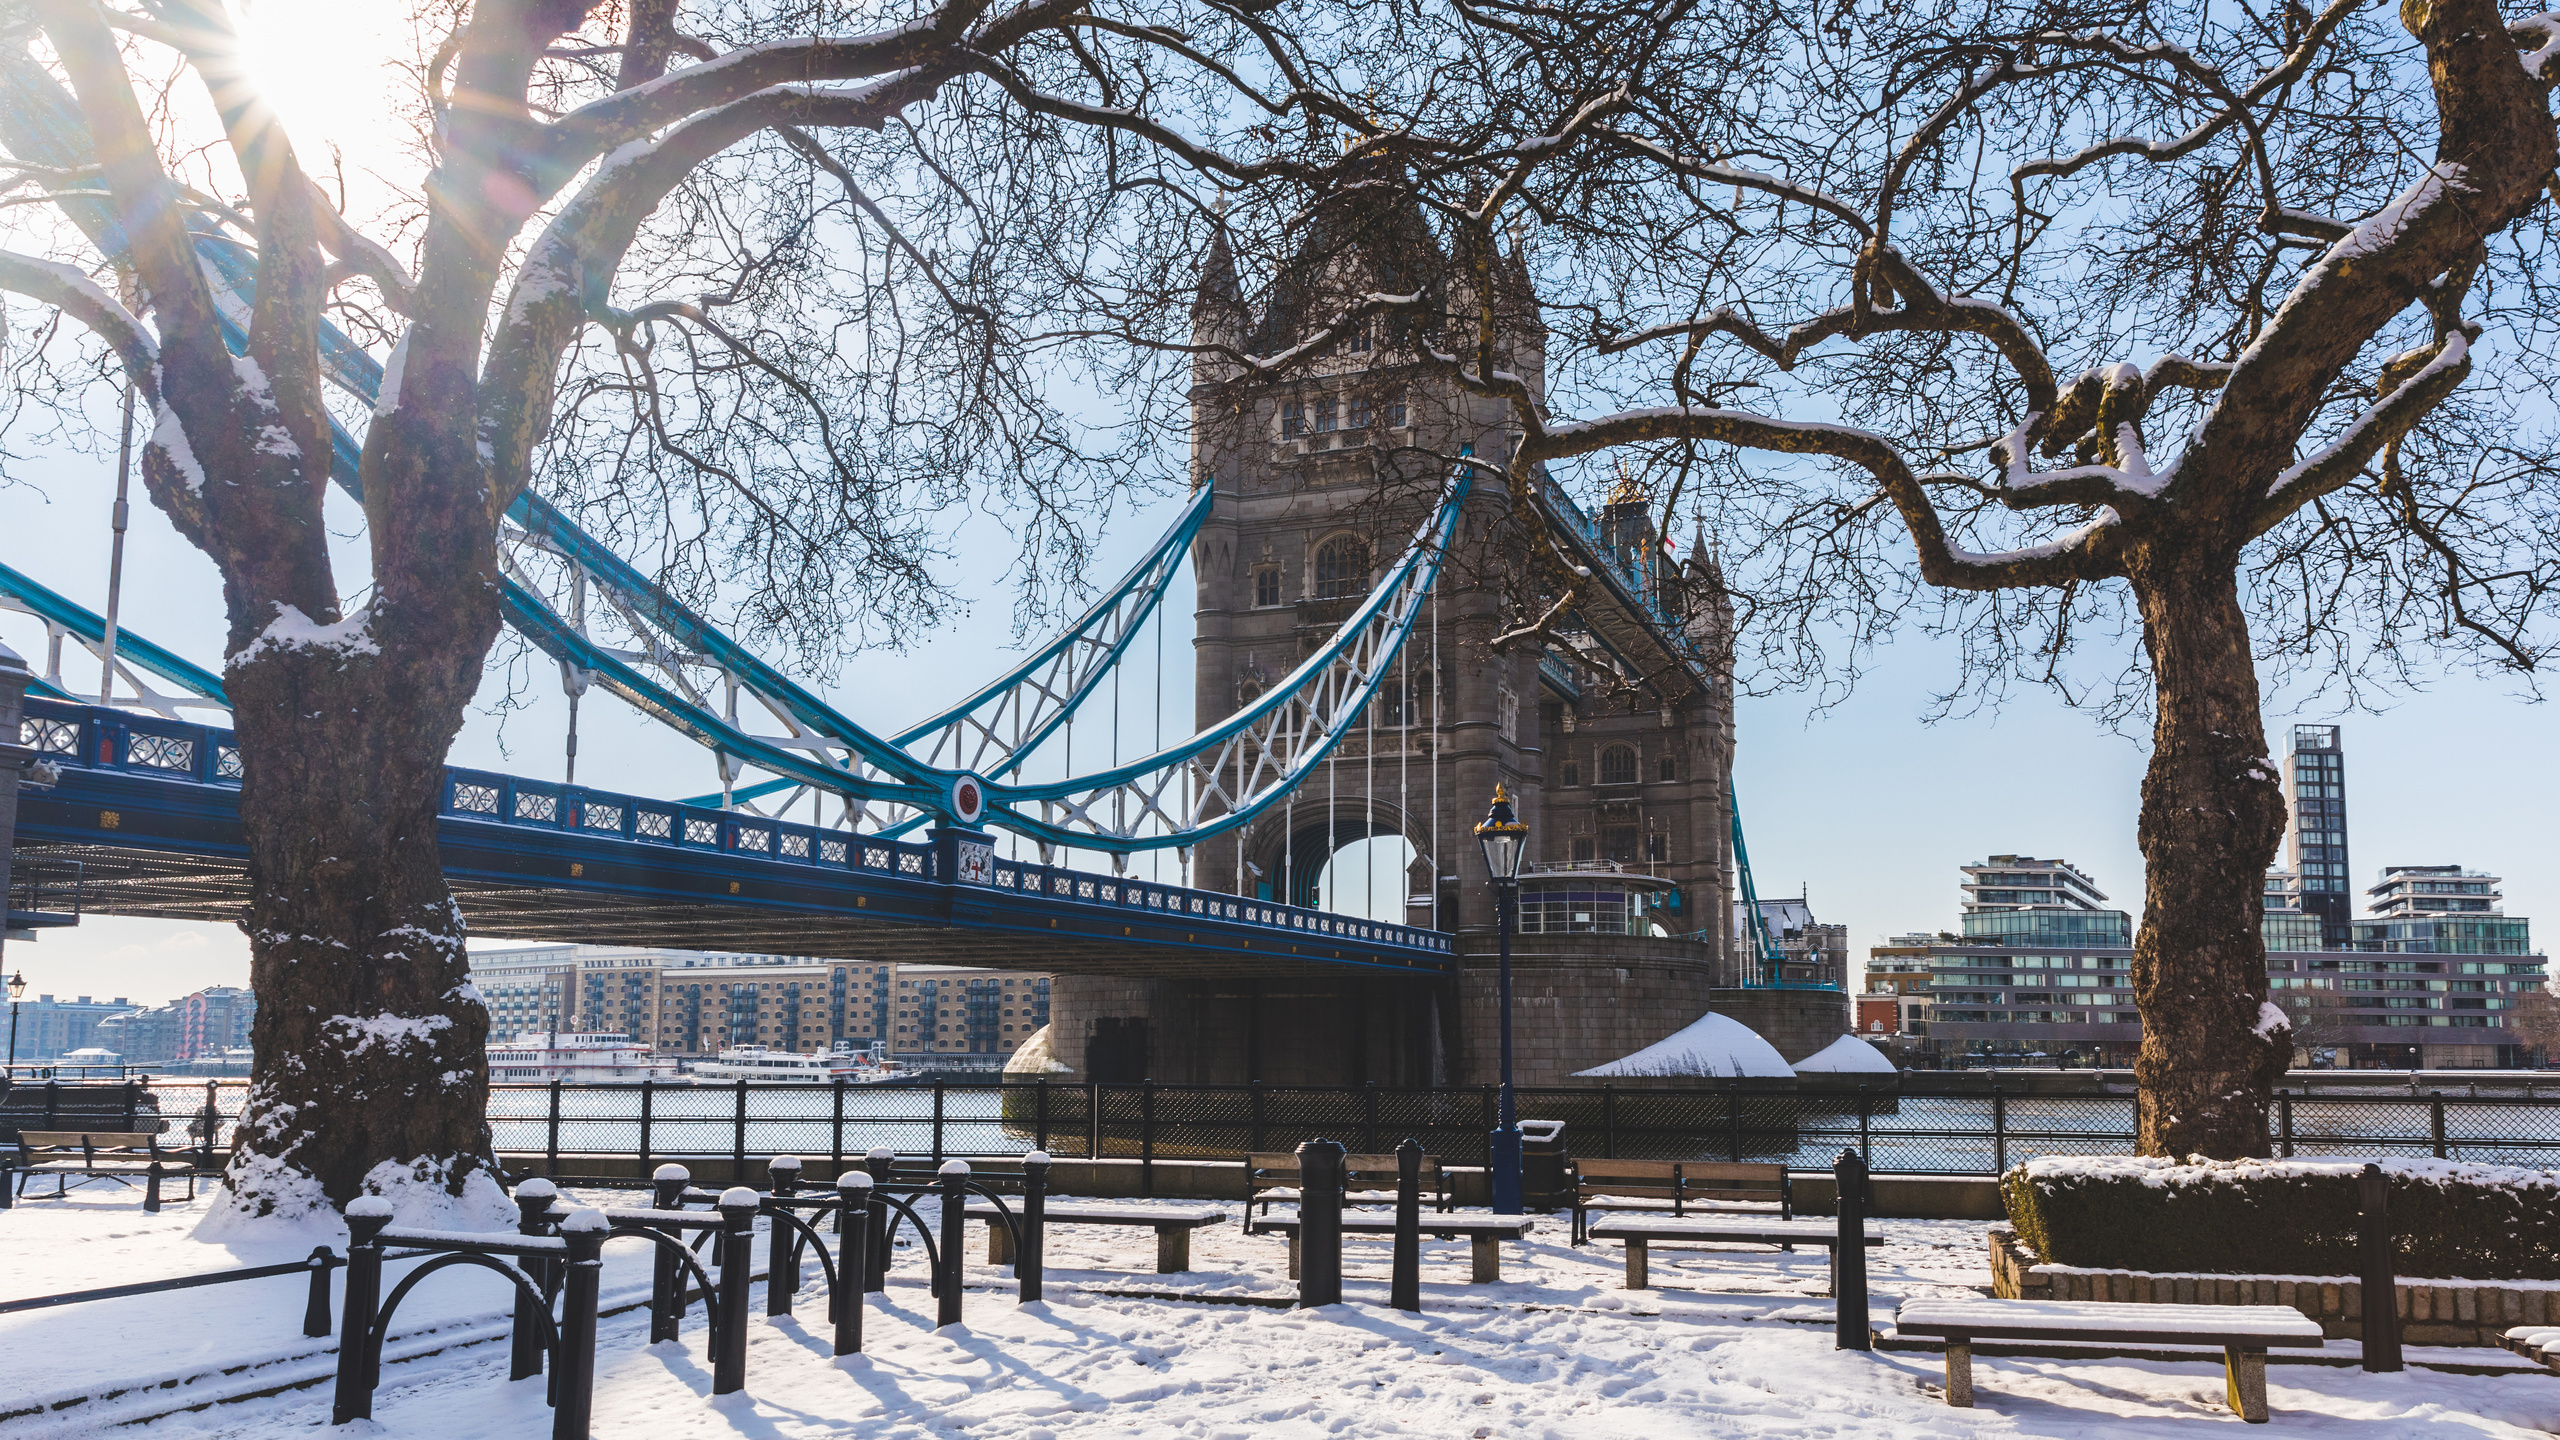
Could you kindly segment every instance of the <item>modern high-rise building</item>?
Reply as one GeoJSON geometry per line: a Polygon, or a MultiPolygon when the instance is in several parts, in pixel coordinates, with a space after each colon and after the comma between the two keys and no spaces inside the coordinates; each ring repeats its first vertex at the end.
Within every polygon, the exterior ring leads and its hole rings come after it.
{"type": "Polygon", "coordinates": [[[2353,921],[2341,731],[2338,726],[2294,725],[2283,780],[2289,819],[2288,864],[2299,883],[2300,909],[2320,920],[2322,947],[2341,947],[2351,942],[2353,921]]]}
{"type": "Polygon", "coordinates": [[[2267,950],[2288,952],[2316,950],[2323,947],[2324,927],[2320,916],[2303,910],[2299,876],[2290,870],[2272,869],[2267,873],[2261,925],[2262,939],[2267,950]]]}
{"type": "Polygon", "coordinates": [[[2132,921],[2126,912],[2102,907],[2107,898],[2090,877],[2065,860],[1997,854],[1963,867],[1961,926],[1964,938],[2000,944],[2076,947],[2130,946],[2132,921]]]}

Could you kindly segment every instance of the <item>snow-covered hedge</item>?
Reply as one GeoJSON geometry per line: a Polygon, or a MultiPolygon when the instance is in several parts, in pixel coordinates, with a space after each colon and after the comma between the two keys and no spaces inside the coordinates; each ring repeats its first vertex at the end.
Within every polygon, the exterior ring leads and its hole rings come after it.
{"type": "MultiPolygon", "coordinates": [[[[2013,1168],[2002,1179],[2004,1202],[2017,1233],[2045,1263],[2094,1268],[2205,1273],[2339,1275],[2360,1271],[2358,1160],[2181,1161],[2127,1157],[2043,1157],[2013,1168]]],[[[2560,1176],[2536,1170],[2423,1159],[2384,1159],[2400,1275],[2448,1279],[2560,1279],[2560,1176]]]]}

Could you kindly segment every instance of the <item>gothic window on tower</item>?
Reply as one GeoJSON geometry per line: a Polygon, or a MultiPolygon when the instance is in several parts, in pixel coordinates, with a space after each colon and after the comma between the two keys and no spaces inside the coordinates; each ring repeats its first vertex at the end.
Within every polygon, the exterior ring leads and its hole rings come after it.
{"type": "Polygon", "coordinates": [[[1572,859],[1578,863],[1587,863],[1596,859],[1596,846],[1593,837],[1583,836],[1572,839],[1572,859]]]}
{"type": "Polygon", "coordinates": [[[1348,399],[1345,430],[1361,431],[1369,428],[1373,420],[1372,403],[1364,396],[1356,396],[1348,399]]]}
{"type": "Polygon", "coordinates": [[[1664,782],[1674,782],[1677,777],[1676,761],[1674,757],[1666,755],[1659,760],[1659,779],[1664,782]]]}
{"type": "Polygon", "coordinates": [[[1634,785],[1638,778],[1638,756],[1632,747],[1620,745],[1604,749],[1599,758],[1598,783],[1605,785],[1634,785]]]}
{"type": "Polygon", "coordinates": [[[1635,863],[1638,859],[1639,832],[1632,826],[1608,826],[1601,831],[1601,858],[1618,863],[1635,863]]]}
{"type": "Polygon", "coordinates": [[[1666,837],[1657,832],[1647,834],[1645,842],[1646,846],[1646,861],[1654,863],[1663,863],[1667,861],[1667,850],[1666,837]]]}
{"type": "Polygon", "coordinates": [[[1577,762],[1568,760],[1562,763],[1560,783],[1564,786],[1571,787],[1580,785],[1580,768],[1577,762]]]}
{"type": "Polygon", "coordinates": [[[1369,322],[1364,319],[1355,326],[1345,341],[1345,350],[1354,353],[1366,353],[1371,347],[1369,322]]]}
{"type": "Polygon", "coordinates": [[[1278,566],[1265,566],[1257,569],[1253,575],[1254,603],[1257,607],[1274,607],[1281,604],[1281,572],[1278,566]]]}
{"type": "Polygon", "coordinates": [[[1316,552],[1315,599],[1322,600],[1349,598],[1362,593],[1367,587],[1369,564],[1366,544],[1353,537],[1343,536],[1325,542],[1316,552]]]}
{"type": "Polygon", "coordinates": [[[1319,433],[1329,433],[1339,429],[1339,402],[1335,397],[1327,396],[1319,399],[1316,404],[1315,430],[1319,433]]]}
{"type": "Polygon", "coordinates": [[[1306,417],[1304,405],[1296,400],[1283,403],[1280,410],[1281,432],[1284,438],[1298,437],[1306,433],[1306,417]]]}
{"type": "Polygon", "coordinates": [[[1407,405],[1403,399],[1399,398],[1390,402],[1386,408],[1386,424],[1391,428],[1402,429],[1408,426],[1407,405]]]}

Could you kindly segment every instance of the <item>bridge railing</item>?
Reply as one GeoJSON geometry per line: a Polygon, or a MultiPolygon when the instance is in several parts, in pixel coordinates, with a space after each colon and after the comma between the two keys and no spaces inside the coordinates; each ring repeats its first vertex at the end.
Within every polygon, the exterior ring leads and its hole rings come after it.
{"type": "MultiPolygon", "coordinates": [[[[616,792],[456,767],[447,770],[439,811],[454,820],[556,832],[653,848],[723,853],[744,860],[937,884],[963,884],[961,877],[942,875],[937,845],[894,840],[616,792]]],[[[983,889],[1058,905],[1103,907],[1145,919],[1181,919],[1335,943],[1382,947],[1436,959],[1450,954],[1450,936],[1427,929],[1152,881],[998,858],[989,868],[983,889]]],[[[241,766],[236,741],[229,730],[31,698],[21,739],[70,766],[218,786],[237,786],[241,766]]]]}

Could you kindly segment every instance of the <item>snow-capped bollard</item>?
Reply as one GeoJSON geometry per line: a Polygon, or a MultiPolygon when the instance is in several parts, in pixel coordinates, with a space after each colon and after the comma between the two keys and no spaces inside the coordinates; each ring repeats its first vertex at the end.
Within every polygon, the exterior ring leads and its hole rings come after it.
{"type": "MultiPolygon", "coordinates": [[[[550,1318],[537,1299],[519,1290],[515,1299],[512,1330],[509,1380],[530,1378],[543,1372],[545,1351],[544,1330],[550,1318]]],[[[513,1197],[519,1211],[519,1234],[532,1238],[552,1234],[551,1212],[558,1197],[557,1185],[545,1178],[533,1177],[518,1183],[513,1197]]],[[[529,1278],[548,1295],[560,1281],[551,1273],[551,1262],[529,1257],[523,1262],[529,1278]]]]}
{"type": "Polygon", "coordinates": [[[961,1323],[963,1311],[962,1292],[965,1229],[969,1167],[964,1161],[953,1159],[945,1162],[938,1170],[939,1185],[942,1275],[938,1290],[938,1327],[961,1323]]]}
{"type": "Polygon", "coordinates": [[[1341,1227],[1345,1147],[1337,1142],[1319,1139],[1300,1144],[1296,1151],[1300,1164],[1299,1226],[1295,1242],[1298,1249],[1301,1309],[1341,1302],[1341,1227]]]}
{"type": "MultiPolygon", "coordinates": [[[[798,1231],[777,1217],[769,1230],[768,1249],[767,1316],[790,1315],[793,1299],[801,1285],[798,1231]]],[[[776,1156],[767,1161],[771,1194],[777,1199],[786,1199],[796,1192],[803,1165],[797,1156],[776,1156]]]]}
{"type": "MultiPolygon", "coordinates": [[[[678,1339],[683,1307],[684,1266],[673,1249],[664,1245],[654,1245],[649,1344],[678,1339]]],[[[691,1179],[689,1171],[680,1164],[669,1163],[657,1166],[652,1175],[652,1208],[667,1211],[682,1210],[691,1179]]],[[[680,1240],[681,1232],[670,1226],[658,1226],[659,1233],[680,1240]]]]}
{"type": "Polygon", "coordinates": [[[560,1220],[557,1231],[567,1245],[567,1259],[561,1265],[561,1313],[559,1323],[559,1358],[555,1372],[553,1440],[587,1440],[591,1428],[602,1245],[610,1232],[610,1222],[600,1210],[582,1207],[560,1220]]]}
{"type": "Polygon", "coordinates": [[[348,1274],[341,1318],[339,1354],[332,1424],[370,1417],[378,1350],[374,1333],[380,1294],[382,1254],[379,1235],[393,1218],[393,1206],[380,1196],[367,1195],[350,1201],[343,1212],[349,1228],[348,1274]]]}
{"type": "Polygon", "coordinates": [[[861,1351],[865,1280],[870,1270],[869,1244],[873,1181],[867,1173],[849,1169],[837,1176],[839,1250],[835,1278],[830,1297],[830,1316],[835,1325],[834,1354],[841,1356],[861,1351]]]}
{"type": "Polygon", "coordinates": [[[868,1292],[885,1293],[886,1272],[890,1256],[890,1224],[888,1207],[877,1198],[887,1192],[882,1188],[893,1182],[895,1152],[887,1147],[877,1147],[867,1152],[864,1167],[874,1183],[874,1202],[870,1210],[871,1226],[867,1247],[870,1258],[870,1272],[862,1287],[868,1292]]]}
{"type": "Polygon", "coordinates": [[[1024,1183],[1021,1230],[1016,1247],[1015,1264],[1018,1287],[1018,1304],[1041,1301],[1047,1179],[1052,1160],[1046,1150],[1034,1150],[1025,1156],[1023,1162],[1024,1183]]]}
{"type": "Polygon", "coordinates": [[[716,1205],[722,1221],[719,1283],[720,1301],[715,1319],[718,1330],[714,1340],[714,1394],[734,1393],[744,1387],[747,1340],[748,1307],[752,1268],[752,1228],[761,1200],[754,1190],[739,1185],[723,1192],[716,1205]]]}

